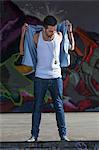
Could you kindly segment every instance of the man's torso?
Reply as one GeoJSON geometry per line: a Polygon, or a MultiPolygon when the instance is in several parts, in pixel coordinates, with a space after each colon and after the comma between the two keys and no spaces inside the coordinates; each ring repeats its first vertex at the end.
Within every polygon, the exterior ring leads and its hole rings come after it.
{"type": "Polygon", "coordinates": [[[59,40],[59,36],[57,32],[55,32],[53,40],[49,41],[45,41],[43,38],[42,34],[42,30],[39,34],[37,42],[37,62],[35,76],[38,77],[46,79],[55,78],[61,77],[60,59],[60,45],[61,41],[59,40]]]}

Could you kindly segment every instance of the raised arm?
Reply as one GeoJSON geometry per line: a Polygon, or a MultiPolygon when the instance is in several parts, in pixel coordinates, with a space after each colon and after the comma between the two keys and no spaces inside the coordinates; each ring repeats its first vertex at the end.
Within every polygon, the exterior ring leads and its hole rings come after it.
{"type": "Polygon", "coordinates": [[[24,39],[25,33],[28,27],[28,24],[26,22],[22,27],[21,39],[20,40],[19,51],[20,55],[24,55],[24,39]]]}
{"type": "Polygon", "coordinates": [[[66,25],[68,28],[67,27],[68,33],[68,37],[70,41],[71,47],[70,51],[71,50],[74,50],[75,48],[75,43],[73,33],[73,29],[72,24],[68,21],[70,20],[66,20],[66,25]]]}

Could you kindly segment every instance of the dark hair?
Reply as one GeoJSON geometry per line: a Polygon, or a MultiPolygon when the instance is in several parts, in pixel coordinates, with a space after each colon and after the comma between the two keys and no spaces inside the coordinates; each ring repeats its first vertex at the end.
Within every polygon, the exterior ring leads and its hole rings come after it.
{"type": "Polygon", "coordinates": [[[45,17],[43,23],[43,25],[46,29],[48,26],[49,25],[54,26],[58,23],[57,22],[56,18],[50,15],[49,15],[45,17]]]}

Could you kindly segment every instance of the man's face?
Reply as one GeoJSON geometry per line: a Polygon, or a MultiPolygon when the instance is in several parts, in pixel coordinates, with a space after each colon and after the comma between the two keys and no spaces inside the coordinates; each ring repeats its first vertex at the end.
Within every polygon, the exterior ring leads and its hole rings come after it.
{"type": "Polygon", "coordinates": [[[45,32],[48,37],[51,38],[54,34],[56,30],[56,26],[51,26],[49,25],[46,29],[45,27],[45,32]]]}

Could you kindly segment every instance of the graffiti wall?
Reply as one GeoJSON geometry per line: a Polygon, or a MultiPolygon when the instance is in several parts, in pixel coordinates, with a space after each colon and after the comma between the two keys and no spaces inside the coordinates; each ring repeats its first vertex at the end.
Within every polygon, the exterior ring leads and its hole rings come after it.
{"type": "MultiPolygon", "coordinates": [[[[32,112],[34,99],[33,82],[34,84],[34,72],[32,67],[23,65],[21,64],[22,58],[19,54],[19,44],[21,32],[22,25],[26,22],[29,24],[38,25],[36,24],[42,25],[42,17],[40,12],[40,8],[43,9],[44,5],[38,9],[38,5],[35,7],[35,3],[31,3],[33,7],[33,11],[32,15],[30,14],[26,14],[24,10],[22,9],[13,1],[7,0],[9,1],[0,1],[1,5],[1,11],[0,34],[0,43],[1,47],[0,52],[1,56],[0,71],[0,80],[1,78],[0,85],[0,112],[32,112]]],[[[75,36],[75,43],[76,43],[74,52],[70,52],[71,58],[71,65],[67,68],[62,68],[63,82],[63,94],[64,110],[67,112],[95,111],[99,111],[99,34],[93,31],[89,31],[79,26],[73,28],[74,38],[75,36]]],[[[47,91],[44,101],[43,112],[54,112],[53,101],[50,95],[49,91],[47,91]]],[[[61,10],[58,18],[60,21],[60,15],[64,15],[64,10],[61,10]]],[[[49,13],[49,4],[45,4],[47,10],[49,13]]],[[[24,7],[26,6],[25,2],[24,0],[24,7]]]]}

